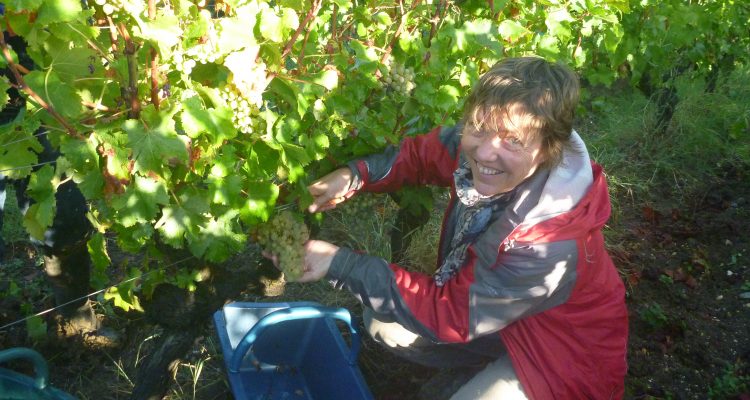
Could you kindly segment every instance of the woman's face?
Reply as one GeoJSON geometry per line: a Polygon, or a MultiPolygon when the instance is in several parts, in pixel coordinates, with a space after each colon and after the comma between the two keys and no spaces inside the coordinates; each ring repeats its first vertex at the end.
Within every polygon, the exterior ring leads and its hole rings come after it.
{"type": "MultiPolygon", "coordinates": [[[[527,178],[532,175],[543,161],[543,157],[541,153],[541,140],[538,135],[530,134],[533,130],[529,126],[529,119],[527,115],[519,111],[519,107],[509,107],[507,112],[503,112],[495,118],[489,118],[479,128],[467,122],[463,130],[461,140],[462,151],[469,164],[473,177],[474,187],[482,195],[489,196],[510,191],[527,178]]],[[[477,120],[483,121],[483,117],[480,110],[477,120]]]]}

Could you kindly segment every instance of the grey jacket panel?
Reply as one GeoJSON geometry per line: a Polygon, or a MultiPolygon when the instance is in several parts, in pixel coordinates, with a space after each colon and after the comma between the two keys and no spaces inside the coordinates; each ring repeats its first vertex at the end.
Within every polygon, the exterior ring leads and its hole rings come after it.
{"type": "Polygon", "coordinates": [[[437,342],[435,335],[415,318],[402,299],[395,284],[395,277],[387,262],[381,258],[358,253],[346,248],[340,248],[336,253],[326,276],[334,287],[338,289],[345,288],[350,292],[367,307],[378,313],[392,317],[400,324],[413,332],[433,341],[437,342]]]}
{"type": "Polygon", "coordinates": [[[576,241],[566,241],[528,245],[519,245],[497,256],[497,262],[488,264],[480,260],[475,265],[475,283],[471,286],[469,328],[470,338],[499,331],[516,320],[539,313],[566,302],[572,293],[576,279],[577,249],[576,241]]]}
{"type": "Polygon", "coordinates": [[[544,311],[567,301],[574,287],[578,257],[577,245],[575,241],[527,244],[519,243],[508,243],[506,239],[524,220],[527,214],[537,202],[549,175],[549,171],[539,171],[520,185],[515,193],[513,202],[496,216],[490,225],[471,248],[476,258],[474,262],[474,283],[471,289],[470,321],[469,332],[478,336],[497,331],[517,320],[544,311]]]}

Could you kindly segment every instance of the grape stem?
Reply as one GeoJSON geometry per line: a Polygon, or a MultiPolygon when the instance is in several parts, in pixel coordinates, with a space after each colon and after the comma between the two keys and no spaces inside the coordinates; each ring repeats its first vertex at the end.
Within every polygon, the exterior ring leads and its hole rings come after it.
{"type": "Polygon", "coordinates": [[[11,55],[5,40],[4,35],[0,33],[0,48],[11,72],[15,79],[15,86],[24,92],[36,103],[48,112],[48,114],[60,123],[65,129],[69,135],[78,139],[83,139],[83,136],[61,115],[56,111],[52,105],[48,103],[30,87],[26,83],[23,77],[19,71],[19,65],[15,63],[11,55]]]}

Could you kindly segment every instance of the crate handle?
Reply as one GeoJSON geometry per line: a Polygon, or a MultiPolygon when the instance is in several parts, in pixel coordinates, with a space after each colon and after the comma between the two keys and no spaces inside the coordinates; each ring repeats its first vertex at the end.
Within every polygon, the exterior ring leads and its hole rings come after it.
{"type": "Polygon", "coordinates": [[[37,352],[31,349],[18,347],[20,348],[13,348],[6,350],[0,351],[0,363],[16,359],[28,359],[33,365],[36,375],[34,380],[36,389],[41,390],[45,390],[47,386],[48,376],[48,367],[44,358],[37,352]]]}
{"type": "Polygon", "coordinates": [[[360,347],[360,342],[359,335],[356,329],[353,325],[351,315],[346,308],[323,307],[307,306],[285,308],[274,311],[261,318],[245,335],[238,344],[232,355],[230,363],[230,372],[237,373],[240,369],[243,359],[247,353],[253,365],[261,365],[253,353],[249,351],[255,341],[262,333],[266,328],[280,322],[294,320],[318,318],[332,318],[344,321],[347,325],[352,335],[351,345],[351,349],[348,361],[350,365],[355,365],[360,347]]]}

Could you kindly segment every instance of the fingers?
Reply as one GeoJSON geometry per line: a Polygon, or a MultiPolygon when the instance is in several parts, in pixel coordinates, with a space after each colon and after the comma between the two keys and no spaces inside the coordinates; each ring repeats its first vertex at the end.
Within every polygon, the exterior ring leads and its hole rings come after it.
{"type": "Polygon", "coordinates": [[[308,207],[308,211],[312,213],[324,211],[335,207],[335,199],[333,199],[334,193],[329,193],[330,186],[321,180],[319,180],[308,186],[308,191],[313,197],[313,203],[308,207]]]}
{"type": "Polygon", "coordinates": [[[335,208],[339,204],[345,201],[347,197],[338,197],[326,200],[321,197],[315,198],[312,204],[308,208],[308,212],[312,213],[326,211],[335,208]]]}
{"type": "Polygon", "coordinates": [[[313,202],[308,208],[308,212],[319,212],[328,210],[334,208],[338,204],[346,200],[346,196],[352,180],[352,173],[350,169],[345,167],[337,170],[312,183],[307,189],[313,197],[313,202]]]}

